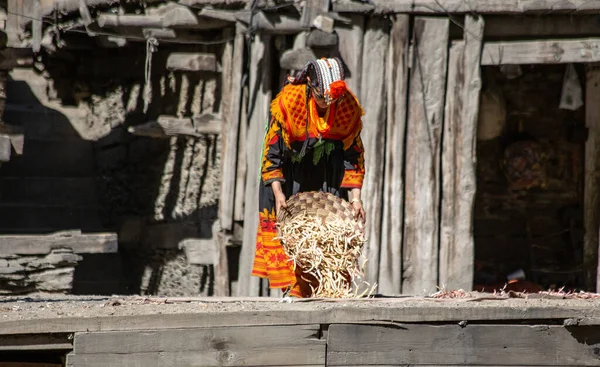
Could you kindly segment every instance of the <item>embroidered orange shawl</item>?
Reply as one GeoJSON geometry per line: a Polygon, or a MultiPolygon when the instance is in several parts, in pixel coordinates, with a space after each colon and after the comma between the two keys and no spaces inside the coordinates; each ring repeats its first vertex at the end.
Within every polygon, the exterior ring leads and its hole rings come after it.
{"type": "Polygon", "coordinates": [[[361,117],[364,113],[355,95],[348,90],[339,100],[331,105],[323,119],[318,116],[314,99],[309,100],[309,111],[307,111],[306,94],[306,84],[295,85],[287,84],[271,103],[271,115],[282,124],[282,134],[285,144],[289,147],[292,142],[306,140],[306,131],[307,113],[309,113],[309,137],[321,137],[326,139],[343,140],[345,150],[350,146],[362,128],[361,117]]]}

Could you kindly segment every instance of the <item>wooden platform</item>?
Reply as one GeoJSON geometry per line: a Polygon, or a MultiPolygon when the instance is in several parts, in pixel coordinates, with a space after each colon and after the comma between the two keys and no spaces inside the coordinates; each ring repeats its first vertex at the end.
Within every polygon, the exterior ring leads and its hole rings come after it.
{"type": "Polygon", "coordinates": [[[135,297],[115,298],[90,297],[40,298],[0,298],[0,351],[56,350],[67,354],[66,366],[142,366],[146,367],[193,366],[481,366],[600,366],[600,300],[532,298],[512,298],[498,299],[489,295],[477,295],[472,297],[455,300],[411,297],[345,301],[337,300],[296,300],[291,303],[280,303],[278,299],[242,298],[150,298],[135,297]]]}

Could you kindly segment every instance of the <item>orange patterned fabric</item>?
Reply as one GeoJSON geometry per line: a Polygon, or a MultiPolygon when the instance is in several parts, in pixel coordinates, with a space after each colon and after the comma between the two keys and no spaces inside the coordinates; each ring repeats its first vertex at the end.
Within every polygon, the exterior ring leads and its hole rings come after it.
{"type": "Polygon", "coordinates": [[[352,147],[356,152],[357,156],[356,163],[353,170],[351,169],[347,169],[345,170],[341,185],[342,188],[362,188],[365,173],[364,160],[364,149],[361,138],[357,136],[355,143],[352,147]]]}
{"type": "Polygon", "coordinates": [[[280,242],[277,238],[276,217],[274,209],[270,213],[265,208],[259,215],[259,220],[257,236],[257,241],[252,275],[255,276],[269,279],[269,287],[272,288],[285,290],[290,287],[290,295],[297,297],[302,297],[304,293],[296,275],[293,264],[285,252],[280,242]]]}
{"type": "MultiPolygon", "coordinates": [[[[360,132],[361,126],[361,118],[364,112],[353,93],[347,90],[343,97],[331,105],[323,119],[318,117],[315,101],[311,98],[309,105],[310,112],[309,137],[313,138],[320,136],[326,139],[343,140],[345,150],[351,145],[360,132]]],[[[285,144],[289,147],[292,142],[306,140],[306,119],[307,115],[306,102],[306,84],[294,85],[288,83],[271,103],[271,112],[273,117],[282,123],[286,134],[282,134],[285,144]]]]}

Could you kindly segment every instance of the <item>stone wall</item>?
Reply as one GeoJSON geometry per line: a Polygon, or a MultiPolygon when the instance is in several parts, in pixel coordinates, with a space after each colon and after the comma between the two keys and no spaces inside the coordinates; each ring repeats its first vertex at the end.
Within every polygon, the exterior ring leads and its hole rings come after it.
{"type": "MultiPolygon", "coordinates": [[[[161,139],[131,135],[126,128],[154,119],[163,114],[186,117],[205,112],[219,111],[220,75],[216,73],[169,73],[165,67],[166,57],[171,51],[216,52],[219,58],[222,46],[205,46],[159,45],[158,52],[153,54],[149,90],[144,89],[145,42],[131,43],[120,49],[86,46],[87,36],[69,34],[64,40],[66,47],[45,53],[32,70],[21,69],[12,73],[35,94],[34,103],[44,110],[47,116],[60,115],[60,129],[51,130],[42,118],[30,123],[30,130],[47,138],[51,136],[62,149],[58,151],[48,150],[41,146],[33,152],[31,144],[25,144],[26,160],[18,158],[1,168],[0,175],[6,177],[14,173],[16,165],[27,167],[29,176],[37,176],[44,168],[44,161],[53,164],[64,157],[55,153],[66,150],[70,160],[62,165],[78,172],[57,172],[61,180],[85,172],[86,187],[93,186],[93,193],[87,206],[91,211],[76,215],[73,222],[53,221],[50,228],[32,228],[32,233],[81,228],[78,224],[85,218],[93,218],[93,225],[83,229],[117,232],[119,236],[119,254],[83,255],[75,269],[73,292],[89,294],[139,293],[173,295],[211,294],[212,274],[211,267],[205,264],[189,264],[179,243],[186,238],[213,239],[213,225],[216,220],[219,190],[220,138],[214,134],[198,138],[176,137],[161,139]],[[90,157],[80,168],[71,164],[77,157],[90,157]]],[[[41,195],[49,197],[63,197],[69,188],[62,185],[50,185],[41,195]]],[[[13,111],[7,123],[22,124],[28,118],[23,111],[13,111]]],[[[10,233],[23,233],[19,226],[31,216],[26,212],[10,233]]],[[[19,103],[20,91],[14,90],[12,104],[19,103]]]]}

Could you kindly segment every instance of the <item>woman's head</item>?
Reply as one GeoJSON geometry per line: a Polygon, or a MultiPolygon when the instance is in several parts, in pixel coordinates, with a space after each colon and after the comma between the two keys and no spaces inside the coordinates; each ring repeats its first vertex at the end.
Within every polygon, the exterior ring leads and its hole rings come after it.
{"type": "Polygon", "coordinates": [[[303,83],[307,83],[308,88],[317,103],[321,107],[325,107],[341,97],[347,89],[344,79],[344,71],[342,62],[337,58],[324,58],[310,61],[300,73],[296,77],[293,81],[294,84],[303,83]]]}

